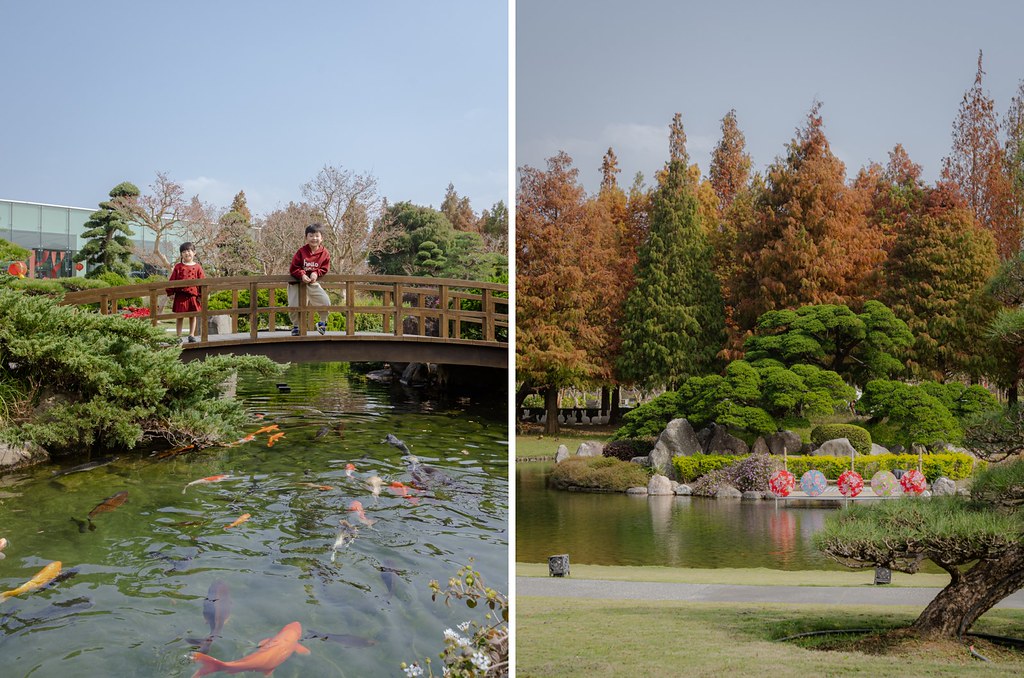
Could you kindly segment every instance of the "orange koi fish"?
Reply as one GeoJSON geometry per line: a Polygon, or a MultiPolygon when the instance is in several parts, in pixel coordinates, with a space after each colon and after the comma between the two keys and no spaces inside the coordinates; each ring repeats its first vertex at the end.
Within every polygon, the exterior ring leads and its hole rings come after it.
{"type": "Polygon", "coordinates": [[[231,523],[224,526],[225,530],[236,527],[241,524],[247,521],[251,518],[251,514],[247,513],[244,513],[237,519],[231,523]]]}
{"type": "Polygon", "coordinates": [[[262,433],[270,432],[279,430],[279,426],[280,425],[276,424],[265,426],[253,432],[252,436],[258,435],[262,433]]]}
{"type": "Polygon", "coordinates": [[[348,511],[355,512],[361,522],[371,528],[376,521],[367,517],[362,506],[361,502],[357,500],[353,500],[349,505],[348,511]]]}
{"type": "Polygon", "coordinates": [[[281,438],[285,436],[285,432],[279,432],[271,435],[268,439],[267,446],[271,447],[281,438]]]}
{"type": "Polygon", "coordinates": [[[408,500],[414,504],[418,504],[419,498],[411,494],[409,487],[398,481],[393,481],[389,487],[390,491],[396,496],[400,496],[408,500]]]}
{"type": "Polygon", "coordinates": [[[251,434],[223,446],[227,447],[231,447],[243,444],[251,441],[255,439],[255,434],[251,434]]]}
{"type": "Polygon", "coordinates": [[[128,491],[122,491],[105,499],[94,507],[88,514],[89,519],[93,518],[99,513],[112,511],[124,503],[128,496],[128,491]]]}
{"type": "Polygon", "coordinates": [[[182,493],[185,494],[188,487],[199,484],[214,483],[230,478],[230,476],[226,474],[220,474],[199,479],[191,482],[186,485],[182,493]]]}
{"type": "Polygon", "coordinates": [[[185,446],[171,449],[160,452],[154,455],[158,459],[164,459],[177,456],[189,450],[194,449],[195,445],[187,445],[185,446]]]}
{"type": "Polygon", "coordinates": [[[199,652],[192,653],[192,660],[200,664],[200,668],[193,674],[192,678],[200,678],[211,673],[222,672],[232,674],[252,671],[269,675],[294,653],[309,654],[309,649],[299,644],[302,634],[301,624],[297,621],[288,624],[274,636],[260,641],[258,650],[238,660],[225,662],[199,652]]]}
{"type": "Polygon", "coordinates": [[[42,569],[28,581],[16,588],[8,591],[0,592],[0,602],[9,597],[17,596],[24,593],[36,590],[50,582],[60,574],[62,565],[60,561],[53,561],[42,569]]]}

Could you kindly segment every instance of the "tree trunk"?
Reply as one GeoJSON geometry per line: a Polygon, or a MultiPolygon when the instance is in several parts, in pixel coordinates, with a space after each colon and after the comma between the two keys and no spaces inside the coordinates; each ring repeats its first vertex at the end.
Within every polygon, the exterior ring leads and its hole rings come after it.
{"type": "Polygon", "coordinates": [[[609,416],[610,415],[609,424],[617,425],[620,421],[621,418],[620,405],[621,385],[616,385],[612,392],[609,416]]]}
{"type": "Polygon", "coordinates": [[[1019,402],[1019,380],[1014,380],[1010,386],[1008,390],[1007,395],[1008,405],[1011,407],[1019,402]]]}
{"type": "Polygon", "coordinates": [[[610,390],[609,386],[605,385],[601,387],[601,396],[600,413],[609,411],[610,407],[610,390]]]}
{"type": "Polygon", "coordinates": [[[557,386],[550,385],[545,388],[545,410],[547,416],[544,431],[546,435],[557,435],[559,431],[558,413],[559,415],[558,402],[559,390],[557,386]]]}
{"type": "Polygon", "coordinates": [[[969,630],[978,618],[998,603],[1024,586],[1024,545],[1016,545],[999,557],[981,560],[969,570],[946,586],[929,604],[913,624],[911,628],[920,635],[937,635],[949,637],[956,637],[969,630]]]}
{"type": "Polygon", "coordinates": [[[515,407],[516,411],[522,408],[525,398],[535,390],[533,384],[528,381],[524,381],[523,383],[517,391],[515,395],[515,407]]]}

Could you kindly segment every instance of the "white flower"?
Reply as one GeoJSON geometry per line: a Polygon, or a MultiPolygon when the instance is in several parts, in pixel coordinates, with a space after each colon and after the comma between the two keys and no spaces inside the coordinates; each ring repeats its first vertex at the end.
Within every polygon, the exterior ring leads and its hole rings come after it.
{"type": "Polygon", "coordinates": [[[481,671],[486,672],[491,665],[491,661],[489,657],[481,652],[475,652],[473,655],[471,660],[474,666],[481,671]]]}
{"type": "Polygon", "coordinates": [[[404,668],[405,675],[409,677],[419,676],[423,676],[423,671],[421,667],[416,663],[404,668]]]}
{"type": "Polygon", "coordinates": [[[450,628],[447,628],[444,632],[444,637],[446,641],[450,640],[455,642],[459,638],[458,634],[450,628]]]}
{"type": "Polygon", "coordinates": [[[465,632],[470,628],[471,622],[467,620],[459,624],[458,623],[458,627],[461,631],[465,632]]]}

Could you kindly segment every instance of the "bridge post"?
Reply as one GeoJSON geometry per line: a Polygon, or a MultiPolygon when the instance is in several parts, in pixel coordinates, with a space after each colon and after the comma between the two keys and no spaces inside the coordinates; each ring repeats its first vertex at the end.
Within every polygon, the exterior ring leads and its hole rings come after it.
{"type": "Polygon", "coordinates": [[[402,316],[403,301],[402,303],[402,290],[401,283],[394,283],[394,302],[396,311],[395,312],[395,336],[403,336],[404,332],[404,319],[402,316]]]}
{"type": "Polygon", "coordinates": [[[201,341],[205,342],[209,341],[208,311],[209,303],[209,290],[208,285],[200,285],[201,308],[199,316],[200,332],[201,341]]]}
{"type": "Polygon", "coordinates": [[[492,290],[488,289],[482,289],[482,310],[484,311],[483,324],[483,336],[485,341],[495,341],[495,328],[493,308],[492,290]]]}
{"type": "Polygon", "coordinates": [[[249,309],[250,338],[254,343],[257,339],[258,323],[258,281],[251,281],[249,285],[250,298],[249,309]]]}
{"type": "Polygon", "coordinates": [[[350,280],[346,282],[345,293],[345,317],[346,315],[345,331],[346,335],[350,336],[355,334],[355,299],[354,282],[350,280]]]}
{"type": "Polygon", "coordinates": [[[439,336],[443,339],[447,339],[449,336],[448,315],[449,295],[449,286],[443,283],[440,287],[440,297],[439,301],[440,317],[439,316],[440,331],[439,336]]]}

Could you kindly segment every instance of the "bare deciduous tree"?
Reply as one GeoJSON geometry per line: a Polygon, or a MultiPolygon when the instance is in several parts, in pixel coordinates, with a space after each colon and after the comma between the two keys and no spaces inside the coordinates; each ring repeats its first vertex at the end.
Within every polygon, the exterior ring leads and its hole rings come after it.
{"type": "MultiPolygon", "coordinates": [[[[262,275],[274,275],[287,274],[292,257],[297,249],[304,243],[304,230],[307,225],[319,218],[320,214],[317,209],[307,203],[298,203],[290,202],[286,207],[277,209],[264,217],[257,218],[256,223],[258,230],[256,257],[263,267],[262,275]]],[[[332,270],[337,269],[332,264],[332,270]]]]}
{"type": "Polygon", "coordinates": [[[166,235],[183,233],[187,222],[195,218],[190,209],[196,200],[191,203],[184,198],[184,190],[180,184],[170,179],[167,172],[157,172],[155,181],[148,187],[149,192],[134,199],[117,198],[113,201],[119,210],[128,215],[134,223],[148,228],[154,235],[151,250],[135,252],[139,257],[148,263],[169,268],[173,265],[161,248],[166,235]]]}
{"type": "Polygon", "coordinates": [[[369,174],[357,174],[339,167],[327,165],[309,182],[302,186],[302,193],[307,202],[312,206],[325,226],[324,243],[332,257],[332,272],[361,273],[367,270],[366,256],[375,237],[373,226],[383,212],[383,202],[377,191],[377,178],[369,174]]]}

